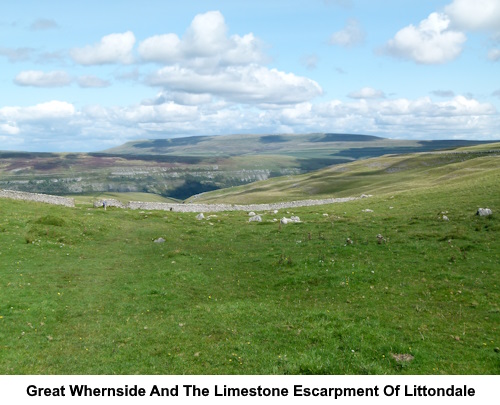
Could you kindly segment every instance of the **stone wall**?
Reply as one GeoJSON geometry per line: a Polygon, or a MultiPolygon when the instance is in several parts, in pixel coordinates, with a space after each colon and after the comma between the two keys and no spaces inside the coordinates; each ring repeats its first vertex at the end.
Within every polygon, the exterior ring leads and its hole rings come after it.
{"type": "Polygon", "coordinates": [[[0,189],[0,198],[6,198],[18,200],[30,201],[51,204],[56,205],[60,205],[68,207],[75,207],[75,203],[73,198],[69,198],[57,196],[25,192],[16,191],[0,189]]]}
{"type": "MultiPolygon", "coordinates": [[[[103,199],[95,201],[93,205],[96,209],[102,207],[105,200],[106,206],[111,207],[147,210],[159,210],[177,212],[194,212],[203,213],[227,211],[268,211],[299,207],[321,205],[351,201],[359,198],[353,197],[348,197],[346,198],[334,198],[315,200],[304,200],[288,202],[264,204],[250,204],[246,205],[226,204],[190,204],[147,202],[131,202],[124,204],[119,201],[112,199],[103,199]]],[[[57,196],[16,191],[0,189],[0,198],[8,198],[18,200],[31,201],[63,206],[70,207],[75,207],[75,203],[73,198],[69,198],[57,196]]]]}
{"type": "Polygon", "coordinates": [[[93,207],[95,208],[104,207],[104,202],[106,203],[106,207],[129,208],[128,207],[128,206],[117,200],[113,199],[100,199],[102,200],[97,200],[93,202],[93,207]]]}
{"type": "Polygon", "coordinates": [[[317,200],[305,200],[279,203],[263,204],[233,205],[235,204],[186,204],[168,203],[146,202],[129,202],[127,207],[131,209],[154,210],[162,210],[176,212],[210,212],[233,211],[262,211],[277,210],[289,208],[309,206],[322,205],[356,200],[358,198],[352,197],[346,198],[333,198],[317,200]]]}

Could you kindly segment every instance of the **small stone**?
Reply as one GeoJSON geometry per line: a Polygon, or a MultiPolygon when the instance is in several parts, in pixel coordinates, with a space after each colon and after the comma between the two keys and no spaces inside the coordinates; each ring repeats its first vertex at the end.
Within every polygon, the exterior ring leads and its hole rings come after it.
{"type": "Polygon", "coordinates": [[[476,213],[476,215],[481,216],[488,216],[492,215],[492,210],[488,208],[479,208],[476,213]]]}
{"type": "Polygon", "coordinates": [[[159,238],[155,240],[154,239],[154,243],[164,243],[165,241],[165,239],[160,237],[161,238],[159,238]]]}
{"type": "Polygon", "coordinates": [[[262,219],[260,215],[256,215],[252,217],[250,219],[249,217],[249,222],[262,222],[262,219]]]}

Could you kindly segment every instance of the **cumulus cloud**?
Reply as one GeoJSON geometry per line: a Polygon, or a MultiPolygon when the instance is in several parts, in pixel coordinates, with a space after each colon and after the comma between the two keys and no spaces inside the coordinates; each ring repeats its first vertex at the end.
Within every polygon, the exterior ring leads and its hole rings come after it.
{"type": "Polygon", "coordinates": [[[15,135],[19,134],[20,130],[14,123],[0,123],[0,133],[6,134],[9,135],[15,135]]]}
{"type": "Polygon", "coordinates": [[[370,87],[365,87],[357,91],[354,91],[348,94],[348,97],[356,99],[371,99],[384,98],[385,96],[384,92],[370,87]]]}
{"type": "Polygon", "coordinates": [[[141,42],[138,49],[140,55],[143,60],[168,64],[180,63],[198,68],[212,69],[217,67],[231,65],[244,65],[250,63],[261,63],[267,59],[262,51],[262,43],[251,33],[241,36],[237,35],[227,36],[228,29],[223,16],[219,11],[212,11],[203,14],[199,14],[194,18],[183,37],[179,38],[176,34],[170,33],[150,37],[141,42]]]}
{"type": "Polygon", "coordinates": [[[65,71],[55,71],[47,72],[31,70],[29,71],[23,71],[18,74],[14,80],[15,84],[22,86],[45,87],[62,87],[67,86],[72,83],[72,79],[65,71]]]}
{"type": "Polygon", "coordinates": [[[156,98],[137,105],[119,107],[87,106],[78,111],[72,104],[60,101],[53,101],[29,107],[0,107],[0,136],[6,141],[1,145],[11,145],[22,140],[34,150],[50,147],[53,151],[69,147],[75,150],[101,149],[106,145],[123,143],[128,140],[154,136],[210,134],[237,133],[275,133],[281,130],[298,133],[319,131],[370,134],[417,139],[449,138],[456,137],[472,139],[493,139],[499,135],[491,129],[500,127],[500,116],[493,105],[460,95],[437,102],[428,97],[414,99],[400,98],[358,99],[348,102],[336,100],[320,103],[303,102],[266,108],[256,105],[228,103],[211,98],[206,94],[197,94],[170,92],[160,92],[156,98]],[[68,133],[73,135],[69,144],[61,143],[68,133]],[[203,104],[193,99],[189,102],[190,97],[203,97],[203,104]]]}
{"type": "Polygon", "coordinates": [[[233,101],[247,103],[259,103],[280,104],[295,103],[311,99],[323,93],[321,87],[313,80],[262,66],[253,64],[245,66],[231,66],[225,69],[209,74],[204,74],[188,68],[182,68],[177,65],[164,67],[150,77],[148,81],[151,85],[162,86],[175,91],[181,91],[198,94],[203,93],[213,94],[233,101]]]}
{"type": "Polygon", "coordinates": [[[75,113],[75,107],[70,103],[62,101],[53,100],[48,102],[38,104],[33,106],[25,107],[17,107],[19,106],[12,107],[8,106],[0,108],[0,120],[10,122],[21,122],[32,121],[49,120],[66,119],[73,116],[75,113]]]}
{"type": "Polygon", "coordinates": [[[316,82],[310,79],[263,66],[267,60],[261,41],[252,34],[228,36],[228,29],[223,16],[219,11],[212,11],[195,16],[182,38],[170,33],[151,37],[141,42],[139,46],[139,54],[144,61],[157,62],[165,65],[146,79],[146,84],[163,87],[165,92],[172,92],[182,96],[185,103],[190,104],[187,94],[204,95],[201,99],[205,100],[209,97],[223,98],[232,102],[251,103],[285,104],[305,101],[322,94],[322,89],[316,82]]]}
{"type": "Polygon", "coordinates": [[[54,29],[59,28],[59,27],[55,20],[52,19],[40,18],[36,20],[30,25],[30,30],[35,31],[40,31],[54,29]]]}
{"type": "Polygon", "coordinates": [[[351,19],[347,21],[346,26],[341,30],[332,34],[329,40],[329,44],[333,45],[337,45],[347,47],[351,47],[363,43],[366,35],[360,23],[355,19],[351,19]]]}
{"type": "Polygon", "coordinates": [[[386,53],[396,57],[412,60],[420,64],[440,64],[448,62],[455,59],[461,54],[463,45],[466,40],[466,36],[462,32],[456,31],[450,29],[450,19],[446,14],[440,13],[431,13],[428,18],[420,22],[419,26],[410,25],[402,29],[388,42],[383,50],[386,53]]]}
{"type": "Polygon", "coordinates": [[[88,45],[82,48],[74,48],[69,52],[74,61],[83,65],[99,65],[117,63],[128,64],[133,62],[132,50],[136,41],[134,34],[130,31],[123,33],[116,33],[104,36],[99,42],[93,45],[88,45]]]}
{"type": "Polygon", "coordinates": [[[450,17],[453,25],[462,30],[491,30],[500,32],[500,2],[497,0],[453,0],[453,2],[444,8],[445,13],[450,17]]]}
{"type": "Polygon", "coordinates": [[[110,86],[110,82],[99,78],[95,76],[91,75],[86,75],[78,78],[78,85],[83,88],[102,88],[110,86]]]}

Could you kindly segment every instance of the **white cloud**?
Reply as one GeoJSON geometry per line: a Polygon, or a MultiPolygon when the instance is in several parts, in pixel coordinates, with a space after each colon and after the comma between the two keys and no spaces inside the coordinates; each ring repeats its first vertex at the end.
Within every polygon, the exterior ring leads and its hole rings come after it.
{"type": "Polygon", "coordinates": [[[168,64],[180,63],[184,66],[189,66],[208,69],[212,69],[216,67],[231,65],[244,65],[250,63],[260,63],[266,59],[261,49],[262,43],[251,33],[241,36],[237,35],[227,36],[228,29],[223,16],[219,11],[213,11],[195,16],[182,39],[175,34],[171,33],[153,36],[146,39],[140,43],[138,50],[143,60],[168,64]]]}
{"type": "Polygon", "coordinates": [[[409,59],[421,64],[440,64],[448,62],[455,59],[461,54],[463,45],[466,40],[466,36],[461,32],[450,30],[450,19],[447,15],[440,13],[431,13],[428,18],[420,22],[418,27],[410,25],[399,31],[385,46],[384,51],[393,56],[405,59],[409,59]]]}
{"type": "Polygon", "coordinates": [[[18,74],[14,80],[15,84],[22,86],[45,87],[60,87],[67,86],[72,83],[72,79],[65,71],[54,71],[48,72],[29,70],[31,71],[23,71],[18,74]]]}
{"type": "Polygon", "coordinates": [[[453,25],[463,30],[489,30],[500,31],[500,1],[496,0],[453,0],[453,2],[445,7],[445,12],[450,18],[453,25]]]}
{"type": "Polygon", "coordinates": [[[351,19],[347,21],[346,26],[341,30],[331,35],[329,42],[332,45],[337,45],[347,47],[358,45],[364,42],[365,37],[365,33],[361,25],[356,19],[351,19]]]}
{"type": "Polygon", "coordinates": [[[110,82],[99,78],[95,76],[91,75],[85,75],[87,76],[82,76],[78,78],[78,83],[80,87],[85,88],[102,88],[110,86],[110,82]]]}
{"type": "Polygon", "coordinates": [[[20,107],[16,106],[12,107],[8,106],[0,108],[0,120],[8,122],[16,123],[33,121],[54,120],[66,119],[75,116],[75,107],[70,103],[54,100],[47,102],[38,104],[33,106],[25,107],[20,107]]]}
{"type": "Polygon", "coordinates": [[[187,95],[202,95],[202,102],[213,97],[226,99],[232,102],[282,104],[300,102],[316,97],[322,93],[322,89],[315,81],[266,67],[262,65],[268,58],[263,52],[262,42],[251,33],[242,36],[238,35],[228,36],[228,28],[222,14],[218,10],[196,15],[181,39],[175,34],[170,33],[151,37],[141,42],[138,49],[139,54],[144,61],[157,62],[166,65],[146,79],[146,84],[163,87],[165,92],[176,94],[180,103],[188,105],[192,104],[187,95]]]}
{"type": "Polygon", "coordinates": [[[313,80],[261,66],[252,64],[245,66],[231,66],[211,74],[204,74],[188,68],[182,68],[177,65],[164,67],[149,78],[149,84],[157,86],[163,86],[172,90],[198,94],[205,93],[227,98],[232,101],[247,103],[260,103],[279,104],[296,103],[311,99],[323,93],[321,87],[313,80]]]}
{"type": "Polygon", "coordinates": [[[182,53],[180,49],[181,42],[179,38],[176,34],[163,34],[150,37],[140,43],[138,50],[140,55],[144,60],[149,61],[168,63],[174,63],[182,59],[182,53]]]}
{"type": "Polygon", "coordinates": [[[130,31],[123,33],[115,33],[102,37],[99,43],[92,45],[88,45],[83,48],[74,48],[69,52],[74,61],[83,65],[97,65],[119,63],[128,64],[133,62],[132,50],[136,40],[134,34],[130,31]]]}
{"type": "Polygon", "coordinates": [[[20,130],[14,123],[1,123],[0,126],[0,133],[6,134],[9,135],[15,135],[19,134],[20,130]]]}
{"type": "MultiPolygon", "coordinates": [[[[493,105],[460,95],[446,100],[437,102],[428,97],[413,99],[362,99],[345,102],[337,100],[316,104],[307,101],[291,105],[275,105],[271,108],[262,108],[258,105],[241,105],[222,102],[200,94],[206,103],[192,105],[179,103],[173,100],[182,94],[161,92],[154,102],[121,107],[90,106],[77,110],[72,104],[60,101],[53,101],[29,107],[0,107],[0,136],[4,141],[2,146],[22,142],[33,150],[99,150],[112,144],[116,145],[132,139],[150,138],[158,136],[239,133],[274,133],[284,130],[297,133],[314,132],[318,131],[369,134],[412,139],[447,139],[455,137],[470,139],[497,139],[500,125],[500,116],[493,105]],[[68,140],[68,133],[73,136],[68,140]]],[[[197,96],[189,93],[185,97],[197,96]]]]}
{"type": "Polygon", "coordinates": [[[153,99],[143,100],[141,104],[144,105],[157,105],[166,103],[172,100],[175,104],[197,106],[210,103],[213,101],[213,97],[209,94],[197,94],[182,92],[166,92],[162,91],[153,99]]]}
{"type": "Polygon", "coordinates": [[[354,91],[348,94],[348,97],[356,99],[371,99],[384,98],[385,96],[384,92],[383,91],[374,89],[370,87],[365,87],[357,91],[354,91]]]}

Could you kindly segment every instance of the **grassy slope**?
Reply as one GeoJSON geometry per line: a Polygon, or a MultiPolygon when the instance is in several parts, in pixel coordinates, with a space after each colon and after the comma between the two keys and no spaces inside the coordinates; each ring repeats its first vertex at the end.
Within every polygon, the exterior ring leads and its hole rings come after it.
{"type": "MultiPolygon", "coordinates": [[[[341,204],[293,210],[304,223],[279,227],[275,222],[249,223],[245,212],[223,213],[209,220],[196,221],[193,214],[90,209],[83,206],[75,209],[0,200],[0,374],[225,374],[250,373],[271,374],[306,373],[325,374],[500,374],[500,354],[494,349],[500,345],[500,291],[499,286],[500,178],[498,170],[484,171],[481,176],[460,176],[451,181],[436,183],[433,176],[426,187],[341,204]],[[473,215],[478,207],[491,207],[495,215],[483,218],[473,215]],[[391,354],[409,354],[415,357],[411,362],[397,362],[391,354]],[[375,236],[381,232],[388,242],[379,245],[375,236]],[[447,210],[448,222],[441,220],[437,214],[447,210]],[[167,240],[163,245],[151,241],[161,236],[167,240]],[[374,213],[361,212],[369,207],[374,213]],[[348,237],[355,243],[345,244],[348,237]]],[[[265,222],[274,216],[264,214],[265,222]]]]}
{"type": "MultiPolygon", "coordinates": [[[[364,194],[384,194],[453,182],[455,178],[478,178],[492,171],[497,171],[500,164],[499,154],[482,153],[481,149],[462,149],[465,153],[439,153],[396,155],[391,155],[332,166],[328,168],[298,176],[286,176],[253,183],[248,185],[219,190],[197,196],[189,201],[216,203],[220,202],[235,203],[259,203],[296,200],[311,198],[342,197],[364,194]]],[[[498,149],[499,144],[493,144],[498,149]]]]}
{"type": "Polygon", "coordinates": [[[110,192],[105,193],[92,193],[84,195],[79,194],[72,196],[68,196],[75,198],[75,203],[77,204],[86,205],[93,204],[94,201],[102,199],[114,199],[124,203],[131,201],[154,202],[173,202],[178,203],[179,201],[174,199],[168,198],[163,197],[155,194],[145,193],[134,193],[132,192],[128,193],[110,192]]]}

